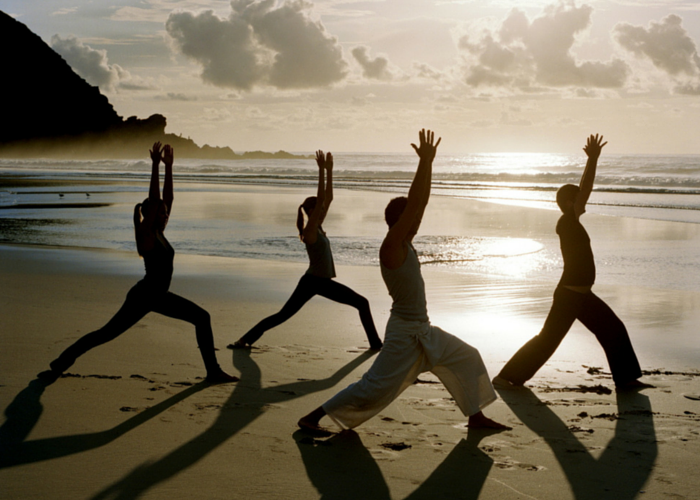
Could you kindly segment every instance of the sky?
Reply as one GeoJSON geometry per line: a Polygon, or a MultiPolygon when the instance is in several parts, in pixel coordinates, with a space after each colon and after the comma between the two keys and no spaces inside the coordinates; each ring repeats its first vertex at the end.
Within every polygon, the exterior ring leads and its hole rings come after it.
{"type": "Polygon", "coordinates": [[[700,154],[700,0],[592,0],[585,2],[541,0],[112,0],[0,0],[1,9],[29,27],[57,52],[88,82],[99,87],[121,116],[145,118],[156,112],[167,116],[167,132],[188,136],[201,145],[229,146],[237,152],[255,150],[305,152],[321,149],[342,152],[409,152],[420,128],[430,128],[443,138],[440,150],[451,154],[489,152],[578,153],[589,133],[602,133],[609,142],[605,152],[621,154],[700,154]]]}

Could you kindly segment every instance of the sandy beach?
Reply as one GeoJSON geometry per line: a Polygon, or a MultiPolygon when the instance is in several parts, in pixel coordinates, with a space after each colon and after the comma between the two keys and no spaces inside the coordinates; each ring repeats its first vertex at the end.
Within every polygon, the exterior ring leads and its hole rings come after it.
{"type": "MultiPolygon", "coordinates": [[[[120,338],[83,356],[63,378],[48,386],[34,377],[71,342],[106,322],[121,304],[127,291],[144,273],[136,251],[12,245],[0,246],[0,329],[2,333],[0,403],[5,415],[0,430],[0,498],[130,499],[134,498],[397,499],[441,498],[490,499],[697,499],[700,485],[696,472],[700,450],[700,415],[697,328],[700,312],[700,292],[686,287],[652,287],[636,278],[605,275],[606,266],[616,251],[612,241],[624,227],[656,252],[691,251],[698,238],[694,225],[590,216],[588,220],[601,275],[596,290],[626,322],[645,374],[644,379],[658,388],[630,394],[616,394],[601,348],[581,325],[576,325],[552,359],[523,390],[505,391],[484,413],[513,427],[512,431],[493,433],[466,430],[465,420],[435,376],[426,373],[392,405],[355,430],[319,440],[296,430],[297,419],[361,376],[373,361],[355,310],[317,297],[287,323],[267,333],[253,351],[229,351],[225,346],[284,303],[306,267],[305,263],[177,254],[172,289],[210,311],[220,364],[241,381],[216,387],[201,383],[204,372],[191,325],[151,314],[120,338]],[[662,235],[678,235],[661,249],[662,235]]],[[[504,272],[490,272],[488,260],[461,273],[438,266],[423,266],[431,320],[479,349],[492,376],[523,342],[538,332],[550,305],[555,282],[504,272]]],[[[475,235],[531,238],[544,243],[539,256],[556,254],[555,212],[514,208],[484,203],[435,197],[423,223],[435,235],[471,229],[475,235]]],[[[384,204],[389,195],[341,191],[325,230],[340,235],[372,234],[381,228],[381,218],[358,218],[346,210],[362,198],[367,213],[384,204]]],[[[390,302],[377,267],[339,265],[337,279],[369,298],[380,334],[388,318],[390,302]]],[[[269,210],[275,210],[297,191],[289,190],[269,210]]],[[[289,221],[274,219],[274,229],[289,221]]],[[[624,265],[611,266],[622,274],[624,265]]]]}

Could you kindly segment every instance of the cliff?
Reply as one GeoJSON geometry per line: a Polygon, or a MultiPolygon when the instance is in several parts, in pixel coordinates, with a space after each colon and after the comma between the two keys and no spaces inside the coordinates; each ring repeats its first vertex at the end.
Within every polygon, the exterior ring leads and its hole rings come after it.
{"type": "Polygon", "coordinates": [[[0,88],[6,101],[0,123],[0,157],[102,158],[141,158],[156,140],[170,144],[176,149],[178,157],[217,159],[268,158],[300,158],[281,151],[277,153],[254,152],[237,155],[228,147],[199,146],[189,139],[165,132],[166,118],[158,113],[142,120],[132,116],[125,120],[117,114],[108,99],[74,72],[62,57],[55,52],[38,36],[30,31],[26,26],[0,10],[0,48],[2,46],[3,76],[0,80],[0,88]]]}

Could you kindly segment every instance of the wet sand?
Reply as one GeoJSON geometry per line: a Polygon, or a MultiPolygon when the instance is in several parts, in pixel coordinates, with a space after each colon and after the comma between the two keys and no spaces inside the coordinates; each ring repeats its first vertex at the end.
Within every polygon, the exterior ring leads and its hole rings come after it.
{"type": "MultiPolygon", "coordinates": [[[[0,482],[3,498],[286,498],[393,498],[569,499],[696,498],[700,483],[696,473],[700,442],[700,400],[700,377],[695,369],[698,344],[673,345],[696,331],[700,298],[696,291],[603,284],[595,288],[626,322],[648,381],[658,386],[638,394],[616,394],[601,350],[580,324],[575,327],[552,359],[525,390],[504,392],[484,413],[514,428],[504,433],[469,431],[449,395],[431,374],[425,374],[393,404],[357,429],[322,440],[297,431],[296,420],[360,377],[373,361],[355,310],[316,297],[293,319],[266,334],[252,352],[224,349],[262,317],[278,310],[307,266],[301,264],[178,254],[172,290],[204,306],[211,314],[220,364],[242,380],[232,385],[207,386],[201,382],[204,372],[191,325],[152,314],[113,342],[90,351],[69,370],[69,375],[47,386],[34,377],[71,342],[106,322],[121,304],[128,289],[142,276],[142,261],[132,252],[0,245],[0,329],[2,333],[0,403],[5,418],[0,428],[0,482]]],[[[492,376],[521,344],[539,330],[551,302],[552,283],[485,274],[459,273],[424,267],[431,321],[479,348],[492,376]]],[[[380,333],[387,321],[390,303],[377,269],[369,266],[338,266],[338,279],[369,298],[380,333]]]]}

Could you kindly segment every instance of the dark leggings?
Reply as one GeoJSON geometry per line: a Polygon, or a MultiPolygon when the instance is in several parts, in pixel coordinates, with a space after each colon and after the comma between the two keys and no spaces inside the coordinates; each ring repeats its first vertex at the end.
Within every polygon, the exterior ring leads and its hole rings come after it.
{"type": "Polygon", "coordinates": [[[593,293],[578,293],[561,286],[556,289],[552,306],[541,332],[517,351],[500,372],[499,376],[517,385],[521,385],[532,377],[546,362],[552,355],[577,318],[595,335],[605,352],[615,384],[620,386],[637,379],[641,376],[641,370],[625,326],[608,305],[593,293]]]}
{"type": "Polygon", "coordinates": [[[291,296],[280,311],[262,320],[243,336],[239,341],[248,344],[254,344],[266,331],[283,323],[299,311],[313,296],[318,295],[340,303],[352,306],[359,311],[360,318],[371,347],[377,348],[382,346],[375,327],[367,299],[353,291],[348,287],[334,281],[330,278],[323,278],[311,275],[306,273],[300,280],[291,296]]]}
{"type": "Polygon", "coordinates": [[[186,299],[170,292],[159,290],[143,280],[134,285],[128,293],[125,301],[120,309],[108,323],[101,328],[85,335],[69,347],[55,360],[50,365],[53,371],[63,372],[72,365],[77,358],[93,348],[113,340],[130,328],[151,311],[170,317],[194,324],[196,328],[196,337],[206,369],[209,374],[217,373],[220,369],[215,354],[213,336],[209,313],[201,307],[186,299]]]}

